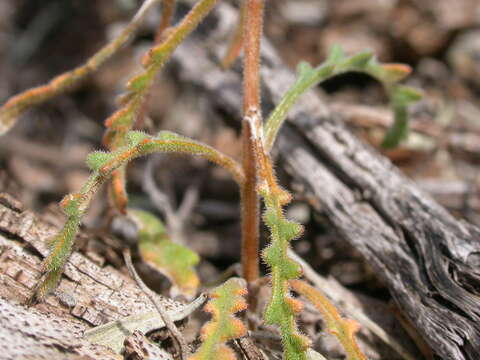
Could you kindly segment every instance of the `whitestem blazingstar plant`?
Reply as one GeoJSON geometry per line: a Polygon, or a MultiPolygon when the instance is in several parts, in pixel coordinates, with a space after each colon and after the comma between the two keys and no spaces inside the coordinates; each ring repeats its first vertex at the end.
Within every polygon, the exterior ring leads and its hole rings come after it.
{"type": "Polygon", "coordinates": [[[235,317],[235,314],[246,309],[247,305],[244,296],[248,293],[245,280],[240,278],[231,278],[223,284],[212,291],[209,295],[210,301],[205,305],[204,310],[212,315],[212,320],[203,326],[201,332],[202,343],[195,353],[188,358],[188,360],[209,360],[213,359],[224,360],[235,360],[236,356],[231,348],[225,344],[226,342],[246,335],[247,330],[242,321],[235,317]]]}
{"type": "MultiPolygon", "coordinates": [[[[127,201],[125,189],[126,164],[136,158],[157,152],[189,154],[202,157],[227,169],[240,187],[242,214],[242,267],[246,285],[238,279],[230,280],[213,292],[213,299],[206,308],[214,317],[202,330],[203,345],[190,359],[235,358],[235,354],[223,342],[245,334],[245,328],[233,314],[248,307],[243,296],[259,277],[259,198],[263,200],[265,210],[262,217],[270,232],[270,243],[260,254],[270,269],[271,297],[264,313],[265,322],[278,326],[281,335],[285,360],[308,360],[310,340],[299,332],[295,318],[303,307],[301,302],[291,296],[290,288],[308,298],[325,317],[327,326],[345,348],[349,360],[366,360],[355,340],[354,335],[358,328],[354,322],[342,318],[327,298],[298,278],[302,275],[302,267],[287,255],[291,241],[299,237],[303,229],[301,225],[287,219],[283,210],[293,197],[278,184],[269,153],[290,109],[305,91],[338,74],[354,71],[369,74],[384,85],[395,115],[395,123],[385,137],[384,146],[396,146],[406,135],[408,128],[407,106],[420,98],[418,91],[398,83],[410,73],[410,67],[400,64],[380,64],[370,51],[347,57],[339,47],[334,47],[324,63],[315,68],[303,62],[297,67],[298,77],[264,124],[260,108],[260,54],[263,20],[264,0],[244,0],[238,26],[224,60],[223,66],[231,64],[243,48],[244,52],[244,92],[242,134],[243,155],[240,163],[205,144],[165,131],[153,136],[137,131],[131,131],[138,118],[143,116],[150,90],[157,75],[177,47],[197,26],[213,8],[219,0],[199,0],[178,25],[168,29],[176,0],[163,0],[164,11],[154,44],[143,59],[141,73],[131,78],[127,85],[127,92],[120,101],[120,108],[106,120],[105,144],[109,152],[96,151],[88,156],[87,163],[93,173],[78,193],[67,195],[60,204],[68,218],[62,230],[52,239],[51,250],[43,264],[44,274],[35,291],[36,298],[41,300],[56,287],[66,262],[70,256],[81,220],[96,193],[103,184],[112,179],[110,190],[116,209],[120,212],[125,212],[127,201]]],[[[138,26],[145,13],[157,0],[146,0],[128,27],[113,41],[92,57],[85,65],[57,77],[46,85],[35,88],[13,97],[0,108],[0,134],[5,133],[26,109],[49,99],[66,90],[97,69],[123,45],[138,26]]],[[[256,304],[254,296],[247,300],[253,312],[256,304]]],[[[161,266],[169,266],[165,261],[161,266]]]]}

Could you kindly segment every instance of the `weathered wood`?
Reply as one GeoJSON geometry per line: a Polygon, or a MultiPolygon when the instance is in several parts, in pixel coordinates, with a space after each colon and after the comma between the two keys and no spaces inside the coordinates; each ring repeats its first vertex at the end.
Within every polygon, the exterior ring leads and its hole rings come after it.
{"type": "Polygon", "coordinates": [[[122,360],[123,356],[114,354],[109,348],[94,344],[82,339],[81,332],[82,326],[65,318],[48,316],[37,311],[12,304],[1,298],[0,299],[0,358],[5,359],[39,360],[43,359],[58,360],[64,359],[73,360],[77,359],[92,360],[98,359],[111,360],[122,360]]]}
{"type": "MultiPolygon", "coordinates": [[[[64,359],[75,359],[78,354],[86,354],[92,359],[117,359],[115,353],[93,343],[111,344],[111,348],[119,353],[124,338],[135,330],[140,328],[145,331],[162,328],[164,324],[151,302],[130,278],[110,266],[100,267],[88,258],[78,252],[74,252],[66,265],[64,274],[54,295],[47,297],[44,303],[37,304],[28,309],[21,307],[31,296],[40,275],[42,258],[47,254],[49,241],[56,233],[58,229],[35,216],[32,212],[23,209],[20,204],[4,194],[0,194],[0,349],[6,350],[0,354],[0,358],[15,359],[22,355],[21,359],[47,359],[53,353],[64,359]],[[109,342],[102,342],[100,331],[108,327],[114,334],[115,327],[121,329],[119,336],[112,336],[109,342]],[[59,327],[55,332],[43,332],[43,328],[36,325],[45,322],[46,327],[59,327]],[[81,340],[87,330],[100,325],[104,326],[89,331],[90,337],[86,340],[81,340]],[[10,341],[24,342],[29,346],[12,347],[10,341]],[[88,349],[104,349],[98,356],[95,352],[87,353],[88,349]],[[127,322],[133,319],[140,320],[136,328],[127,322]],[[75,351],[63,345],[69,341],[75,351]],[[56,348],[48,352],[48,346],[56,348]]],[[[158,296],[159,300],[174,321],[183,319],[202,304],[204,296],[189,305],[158,296]]]]}
{"type": "MultiPolygon", "coordinates": [[[[332,223],[349,243],[359,250],[385,282],[398,305],[430,346],[436,357],[446,360],[480,360],[480,240],[480,229],[465,222],[457,220],[408,179],[385,158],[355,138],[331,112],[319,96],[311,92],[305,95],[291,112],[288,122],[281,132],[276,147],[282,163],[304,193],[308,195],[314,208],[326,214],[332,223]]],[[[241,80],[238,67],[231,71],[223,71],[217,65],[224,37],[228,32],[231,10],[226,6],[220,6],[203,33],[183,44],[173,57],[179,78],[208,92],[208,96],[213,105],[236,118],[240,118],[241,100],[241,80]],[[205,50],[205,44],[210,44],[209,50],[205,50]]],[[[269,43],[265,39],[262,68],[264,112],[268,112],[294,81],[294,74],[284,66],[269,43]]]]}

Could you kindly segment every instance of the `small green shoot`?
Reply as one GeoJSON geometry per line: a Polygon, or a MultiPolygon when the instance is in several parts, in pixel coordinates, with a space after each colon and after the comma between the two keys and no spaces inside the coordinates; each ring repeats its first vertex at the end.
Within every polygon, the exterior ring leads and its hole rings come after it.
{"type": "Polygon", "coordinates": [[[408,135],[408,122],[407,107],[413,103],[419,101],[423,95],[417,90],[407,86],[399,85],[398,82],[404,79],[411,71],[409,66],[401,64],[380,64],[373,54],[367,51],[348,57],[344,53],[340,46],[334,46],[330,52],[325,62],[314,69],[307,62],[301,62],[297,67],[297,79],[281,100],[264,125],[265,141],[265,147],[267,151],[271,149],[278,132],[286,118],[288,112],[302,94],[322,82],[337,75],[348,72],[359,72],[366,73],[382,83],[390,99],[391,106],[394,111],[395,120],[394,124],[385,137],[383,147],[395,147],[408,135]]]}

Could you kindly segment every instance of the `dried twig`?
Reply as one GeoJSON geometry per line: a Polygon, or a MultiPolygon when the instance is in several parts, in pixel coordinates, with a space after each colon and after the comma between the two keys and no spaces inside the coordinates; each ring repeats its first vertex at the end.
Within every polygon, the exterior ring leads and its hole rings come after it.
{"type": "Polygon", "coordinates": [[[126,248],[123,253],[126,265],[131,275],[139,287],[151,301],[155,307],[170,333],[177,344],[180,355],[180,360],[186,360],[189,353],[186,340],[180,332],[168,314],[157,300],[155,295],[145,284],[136,271],[132,263],[130,249],[126,248]]]}

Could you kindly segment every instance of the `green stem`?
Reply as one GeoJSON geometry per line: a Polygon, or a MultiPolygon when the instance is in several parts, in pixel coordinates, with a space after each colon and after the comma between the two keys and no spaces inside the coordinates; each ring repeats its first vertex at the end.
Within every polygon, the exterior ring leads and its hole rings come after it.
{"type": "Polygon", "coordinates": [[[128,137],[130,144],[112,153],[96,152],[89,155],[87,162],[94,171],[79,193],[67,195],[62,201],[61,205],[68,218],[63,228],[53,239],[51,250],[43,264],[43,269],[47,273],[45,278],[37,287],[35,296],[39,299],[43,298],[56,287],[64,266],[71,253],[80,221],[98,190],[111,176],[115,172],[125,164],[136,158],[157,152],[170,153],[183,153],[202,157],[223,167],[230,172],[237,182],[242,185],[245,179],[241,166],[233,159],[206,145],[169,132],[162,132],[155,138],[140,132],[130,132],[128,137]]]}
{"type": "MultiPolygon", "coordinates": [[[[359,72],[367,74],[373,77],[383,85],[391,101],[393,109],[395,108],[395,117],[397,123],[404,124],[405,117],[400,119],[397,115],[406,113],[406,106],[411,103],[419,100],[419,94],[410,88],[397,86],[397,83],[410,73],[411,69],[408,66],[400,64],[382,64],[377,61],[371,52],[362,52],[350,57],[346,57],[340,47],[334,47],[331,51],[329,56],[325,62],[314,69],[307,63],[300,63],[297,69],[298,77],[294,84],[284,95],[279,103],[269,117],[264,126],[264,132],[265,140],[264,144],[266,151],[270,151],[273,145],[279,131],[287,116],[288,112],[297,101],[300,96],[310,89],[316,86],[320,83],[333,77],[348,72],[359,72]],[[408,92],[409,98],[405,100],[405,96],[400,96],[402,101],[396,101],[398,90],[402,95],[408,92]],[[405,111],[398,111],[399,107],[405,111]]],[[[393,144],[399,138],[397,137],[388,142],[393,144]]],[[[393,138],[391,135],[388,139],[393,138]]]]}

